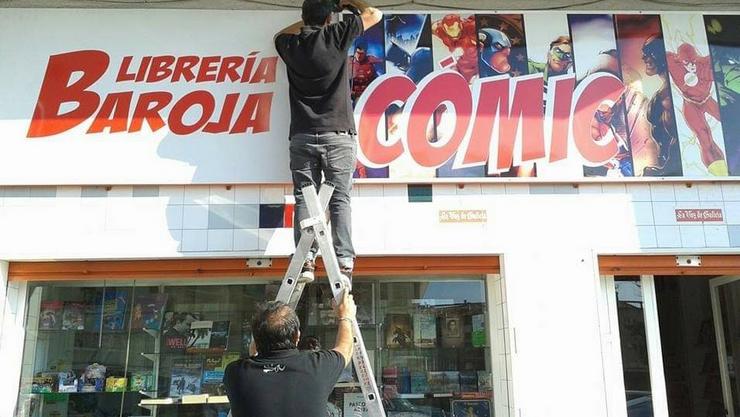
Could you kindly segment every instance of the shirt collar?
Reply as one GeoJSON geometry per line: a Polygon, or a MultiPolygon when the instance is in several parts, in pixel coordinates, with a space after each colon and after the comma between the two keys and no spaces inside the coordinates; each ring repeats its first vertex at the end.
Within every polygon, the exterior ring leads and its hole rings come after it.
{"type": "Polygon", "coordinates": [[[258,359],[277,358],[286,358],[294,356],[299,353],[299,349],[283,349],[279,350],[275,350],[265,355],[258,355],[257,357],[258,359]]]}
{"type": "Polygon", "coordinates": [[[319,30],[324,26],[316,25],[307,25],[301,27],[301,33],[311,33],[315,31],[319,30]]]}

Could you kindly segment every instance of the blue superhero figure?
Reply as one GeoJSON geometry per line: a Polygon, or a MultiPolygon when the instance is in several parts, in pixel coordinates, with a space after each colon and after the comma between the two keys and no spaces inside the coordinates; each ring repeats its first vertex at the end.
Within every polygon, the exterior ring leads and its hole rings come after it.
{"type": "Polygon", "coordinates": [[[511,52],[511,42],[507,35],[500,30],[489,28],[483,28],[478,31],[479,51],[479,71],[480,77],[487,77],[506,74],[511,70],[511,66],[509,62],[509,56],[511,52]]]}

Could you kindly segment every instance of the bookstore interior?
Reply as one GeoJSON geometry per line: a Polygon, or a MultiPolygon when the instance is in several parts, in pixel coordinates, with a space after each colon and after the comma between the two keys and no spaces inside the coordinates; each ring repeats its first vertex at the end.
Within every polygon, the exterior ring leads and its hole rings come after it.
{"type": "MultiPolygon", "coordinates": [[[[116,281],[99,282],[36,282],[29,287],[26,340],[24,366],[19,401],[29,411],[29,417],[96,417],[100,416],[227,417],[229,408],[222,382],[225,365],[245,355],[251,340],[250,320],[257,303],[275,298],[280,281],[217,282],[116,281]]],[[[358,307],[358,319],[388,417],[406,417],[468,415],[492,415],[493,398],[490,343],[485,325],[488,320],[484,276],[448,277],[413,279],[356,277],[353,291],[358,307]]],[[[336,337],[336,319],[330,303],[331,291],[325,283],[308,285],[296,310],[301,322],[302,348],[332,348],[336,337]]],[[[327,415],[334,417],[367,415],[356,376],[351,363],[339,380],[327,403],[327,415]]]]}

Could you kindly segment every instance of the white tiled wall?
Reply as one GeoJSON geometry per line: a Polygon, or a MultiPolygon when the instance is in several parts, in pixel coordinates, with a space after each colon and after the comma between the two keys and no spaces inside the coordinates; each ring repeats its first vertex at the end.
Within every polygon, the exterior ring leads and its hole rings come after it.
{"type": "Polygon", "coordinates": [[[505,278],[501,275],[487,275],[490,320],[489,331],[489,338],[492,342],[491,350],[494,397],[493,403],[495,416],[514,417],[514,406],[512,393],[510,357],[511,347],[510,349],[511,339],[507,311],[505,278]]]}
{"type": "MultiPolygon", "coordinates": [[[[432,186],[434,200],[430,203],[410,203],[405,184],[356,184],[352,192],[355,242],[359,254],[499,253],[532,237],[520,232],[511,239],[504,234],[529,229],[539,238],[563,230],[566,237],[598,250],[635,253],[674,249],[723,251],[740,246],[740,182],[710,183],[617,183],[547,184],[497,183],[471,184],[437,183],[432,186]],[[487,210],[487,224],[440,224],[437,217],[439,210],[487,210]],[[718,222],[676,222],[675,209],[722,209],[724,219],[718,222]],[[598,229],[604,232],[600,238],[595,234],[598,229]]],[[[60,259],[250,255],[286,256],[291,252],[292,236],[286,229],[259,230],[259,204],[292,204],[292,188],[288,185],[192,185],[188,186],[120,186],[0,187],[0,259],[60,259]]]]}

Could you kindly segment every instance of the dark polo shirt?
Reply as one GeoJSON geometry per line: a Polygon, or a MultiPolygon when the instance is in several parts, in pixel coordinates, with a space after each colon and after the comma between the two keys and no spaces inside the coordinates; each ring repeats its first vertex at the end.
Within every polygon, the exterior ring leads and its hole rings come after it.
{"type": "Polygon", "coordinates": [[[291,349],[273,352],[264,356],[259,356],[238,360],[228,365],[225,371],[224,382],[233,417],[326,417],[328,398],[345,366],[344,359],[338,352],[331,350],[323,350],[318,352],[291,349]]]}
{"type": "Polygon", "coordinates": [[[289,84],[289,96],[291,115],[290,134],[341,131],[356,133],[349,91],[349,83],[347,67],[348,59],[348,51],[355,38],[364,32],[361,16],[354,15],[348,20],[323,26],[303,26],[299,35],[283,34],[275,38],[276,49],[286,65],[289,84]]]}

